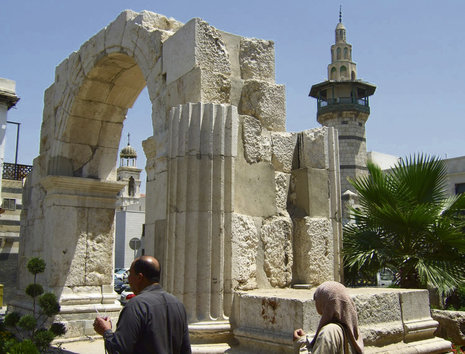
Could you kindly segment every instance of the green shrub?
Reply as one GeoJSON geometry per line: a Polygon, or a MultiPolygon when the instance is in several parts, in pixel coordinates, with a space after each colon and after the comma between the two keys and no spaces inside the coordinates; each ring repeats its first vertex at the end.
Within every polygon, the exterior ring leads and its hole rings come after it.
{"type": "Polygon", "coordinates": [[[44,293],[44,291],[42,285],[32,283],[34,284],[30,284],[27,286],[25,291],[27,295],[33,298],[34,298],[44,293]]]}
{"type": "Polygon", "coordinates": [[[45,293],[42,285],[36,283],[36,274],[44,272],[46,264],[42,259],[34,257],[30,259],[27,264],[28,271],[34,275],[34,282],[26,287],[25,293],[33,299],[33,309],[32,314],[28,314],[22,315],[17,312],[10,313],[5,316],[4,323],[0,329],[0,353],[20,354],[29,353],[33,354],[47,352],[54,338],[66,333],[66,329],[63,323],[52,323],[49,330],[42,327],[49,317],[52,317],[60,312],[60,306],[54,293],[45,293]],[[36,297],[40,307],[36,308],[36,297]]]}
{"type": "Polygon", "coordinates": [[[16,312],[13,312],[6,315],[4,321],[5,326],[10,327],[15,327],[20,319],[21,317],[20,313],[16,312]]]}
{"type": "Polygon", "coordinates": [[[17,326],[23,329],[28,331],[32,331],[36,328],[37,324],[37,320],[34,315],[29,315],[29,314],[21,317],[17,324],[17,326]]]}
{"type": "Polygon", "coordinates": [[[44,272],[46,265],[45,261],[39,258],[35,257],[33,257],[28,261],[27,266],[29,272],[34,275],[44,272]]]}
{"type": "Polygon", "coordinates": [[[59,313],[60,311],[60,306],[54,293],[46,293],[39,297],[39,304],[43,312],[49,317],[50,317],[59,313]]]}

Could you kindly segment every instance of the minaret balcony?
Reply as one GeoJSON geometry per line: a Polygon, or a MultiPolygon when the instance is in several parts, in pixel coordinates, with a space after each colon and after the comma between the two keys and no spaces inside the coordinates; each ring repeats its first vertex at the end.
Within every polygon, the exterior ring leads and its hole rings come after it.
{"type": "Polygon", "coordinates": [[[318,115],[331,112],[342,111],[357,111],[369,114],[370,110],[368,97],[359,98],[349,97],[337,97],[339,98],[321,99],[321,98],[317,100],[317,113],[318,115]]]}

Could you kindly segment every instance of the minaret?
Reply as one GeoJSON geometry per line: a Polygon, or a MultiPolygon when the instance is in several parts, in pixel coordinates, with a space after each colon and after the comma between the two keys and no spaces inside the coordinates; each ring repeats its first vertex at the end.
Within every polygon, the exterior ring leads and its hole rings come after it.
{"type": "Polygon", "coordinates": [[[119,204],[120,207],[124,207],[138,202],[140,198],[140,176],[142,169],[136,168],[137,154],[135,149],[129,144],[130,134],[128,134],[128,144],[120,151],[120,166],[117,170],[117,180],[127,183],[126,185],[120,193],[119,204]]]}
{"type": "Polygon", "coordinates": [[[367,173],[366,163],[367,159],[365,129],[365,124],[370,114],[370,110],[368,97],[374,94],[376,86],[358,79],[357,78],[356,65],[352,60],[352,47],[346,40],[346,29],[342,22],[342,11],[340,10],[338,23],[335,30],[335,43],[331,47],[331,62],[328,66],[328,80],[312,86],[309,96],[317,99],[317,121],[324,126],[333,127],[338,129],[341,179],[341,188],[342,194],[348,190],[355,191],[348,181],[348,177],[355,178],[367,173]]]}

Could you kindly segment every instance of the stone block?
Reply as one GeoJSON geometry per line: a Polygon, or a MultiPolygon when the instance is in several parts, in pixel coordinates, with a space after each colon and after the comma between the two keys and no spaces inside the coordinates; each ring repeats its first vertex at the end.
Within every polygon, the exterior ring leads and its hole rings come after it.
{"type": "Polygon", "coordinates": [[[46,152],[50,149],[53,139],[55,135],[55,111],[53,103],[54,95],[54,84],[45,91],[44,96],[44,101],[43,120],[41,125],[40,142],[40,148],[39,153],[41,154],[46,152]]]}
{"type": "Polygon", "coordinates": [[[139,30],[138,35],[137,42],[134,51],[134,56],[135,60],[143,73],[145,78],[147,77],[154,66],[162,56],[162,44],[164,37],[171,34],[171,32],[161,31],[163,30],[157,30],[149,31],[139,30]]]}
{"type": "Polygon", "coordinates": [[[85,75],[88,75],[95,65],[101,56],[104,51],[105,45],[105,29],[103,29],[100,31],[81,46],[79,50],[81,57],[81,61],[83,70],[85,75]]]}
{"type": "Polygon", "coordinates": [[[263,128],[259,120],[250,116],[242,116],[242,135],[244,146],[244,157],[248,163],[256,163],[262,161],[271,162],[271,135],[269,131],[263,128]]]}
{"type": "Polygon", "coordinates": [[[53,85],[54,89],[53,108],[55,108],[62,104],[64,98],[63,94],[66,90],[68,83],[67,78],[68,80],[68,59],[65,59],[56,67],[55,72],[55,81],[53,85]]]}
{"type": "Polygon", "coordinates": [[[118,106],[112,105],[106,103],[86,100],[76,98],[75,102],[72,107],[70,115],[82,118],[93,119],[97,117],[104,122],[119,123],[123,122],[127,113],[127,109],[122,108],[118,106]]]}
{"type": "Polygon", "coordinates": [[[126,25],[126,23],[134,19],[137,15],[137,13],[131,10],[125,10],[111,23],[106,27],[105,38],[105,50],[109,53],[115,50],[120,51],[126,25]]]}
{"type": "Polygon", "coordinates": [[[177,31],[177,32],[165,41],[163,48],[163,62],[166,75],[167,84],[171,83],[192,70],[197,67],[212,73],[220,73],[230,77],[231,70],[228,53],[220,32],[200,19],[194,18],[177,31]]]}
{"type": "Polygon", "coordinates": [[[79,169],[92,158],[93,152],[91,146],[86,144],[82,144],[62,143],[61,148],[62,158],[68,160],[71,164],[72,171],[75,171],[79,169]]]}
{"type": "Polygon", "coordinates": [[[316,128],[311,130],[307,130],[302,132],[302,142],[300,152],[300,167],[310,167],[323,169],[329,167],[328,152],[328,128],[323,127],[321,128],[316,128]]]}
{"type": "Polygon", "coordinates": [[[301,219],[295,219],[295,230],[293,243],[294,251],[294,272],[293,283],[311,284],[312,286],[316,286],[326,281],[334,279],[334,251],[333,230],[331,221],[326,218],[315,218],[305,217],[301,219]]]}
{"type": "Polygon", "coordinates": [[[274,170],[271,164],[262,162],[250,165],[244,161],[238,163],[236,159],[235,172],[235,179],[233,188],[234,192],[234,211],[245,215],[265,217],[270,217],[276,213],[276,192],[274,170]]]}
{"type": "Polygon", "coordinates": [[[219,31],[223,40],[224,44],[229,55],[230,64],[231,68],[231,76],[239,78],[241,77],[240,57],[241,45],[242,37],[237,35],[222,31],[219,31]]]}
{"type": "Polygon", "coordinates": [[[114,175],[116,168],[118,148],[109,148],[99,147],[94,151],[92,160],[91,160],[82,167],[82,172],[81,177],[92,178],[96,178],[102,180],[111,179],[114,175]]]}
{"type": "Polygon", "coordinates": [[[272,41],[253,38],[241,38],[240,47],[240,59],[241,77],[245,80],[253,79],[266,81],[274,83],[275,79],[275,61],[274,42],[272,41]]]}
{"type": "Polygon", "coordinates": [[[105,102],[110,92],[111,88],[111,84],[101,81],[97,80],[86,79],[78,92],[77,97],[86,100],[98,102],[105,102]]]}
{"type": "Polygon", "coordinates": [[[279,132],[271,132],[272,150],[272,159],[273,165],[277,171],[287,172],[287,173],[291,172],[293,168],[294,162],[297,158],[296,154],[297,150],[297,133],[279,132]]]}
{"type": "Polygon", "coordinates": [[[330,217],[330,198],[328,182],[328,171],[326,170],[314,168],[302,168],[291,171],[294,184],[295,194],[295,198],[294,202],[297,207],[304,211],[305,215],[312,217],[330,217]]]}
{"type": "Polygon", "coordinates": [[[54,247],[49,249],[50,257],[47,257],[47,266],[50,276],[46,284],[51,287],[74,286],[80,286],[85,285],[85,272],[87,252],[86,236],[85,233],[87,225],[86,221],[87,217],[87,212],[85,208],[79,208],[60,206],[46,208],[45,216],[48,221],[46,226],[44,235],[48,235],[46,242],[55,245],[54,247]]]}
{"type": "Polygon", "coordinates": [[[74,52],[68,57],[67,74],[68,87],[72,88],[73,91],[79,89],[83,82],[85,78],[85,74],[82,65],[81,61],[80,52],[74,52]]]}
{"type": "Polygon", "coordinates": [[[154,66],[149,72],[143,71],[145,75],[145,79],[147,86],[149,97],[152,103],[156,98],[162,94],[166,88],[165,82],[162,78],[162,61],[160,57],[156,62],[154,66]]]}
{"type": "Polygon", "coordinates": [[[102,122],[99,139],[99,146],[109,148],[118,148],[120,142],[123,125],[122,123],[102,122]]]}
{"type": "Polygon", "coordinates": [[[186,73],[182,76],[171,82],[167,86],[166,107],[174,107],[178,105],[190,102],[200,102],[202,99],[202,90],[201,86],[202,82],[202,70],[199,68],[193,68],[192,70],[186,73]]]}
{"type": "Polygon", "coordinates": [[[114,210],[101,208],[102,209],[89,209],[88,219],[87,222],[92,226],[88,228],[93,231],[87,233],[86,242],[86,247],[87,253],[86,257],[85,280],[85,285],[103,285],[112,283],[114,230],[113,228],[114,210]]]}
{"type": "Polygon", "coordinates": [[[166,218],[167,208],[168,173],[165,171],[155,175],[153,180],[147,182],[146,188],[147,192],[146,205],[146,220],[153,220],[162,219],[166,218]]]}
{"type": "Polygon", "coordinates": [[[260,233],[264,251],[264,269],[270,284],[274,287],[285,287],[291,284],[292,276],[293,254],[292,243],[292,235],[293,227],[291,217],[278,216],[265,220],[261,229],[260,233]]]}
{"type": "Polygon", "coordinates": [[[257,273],[257,268],[256,260],[259,237],[258,232],[253,219],[249,216],[233,213],[231,224],[231,243],[232,259],[234,260],[231,265],[232,267],[232,287],[236,290],[249,290],[257,288],[257,281],[256,277],[257,273]]]}
{"type": "Polygon", "coordinates": [[[239,107],[239,112],[240,114],[253,116],[259,119],[263,126],[270,131],[285,131],[285,121],[286,117],[285,108],[285,89],[283,85],[277,85],[265,81],[247,80],[244,84],[241,95],[241,99],[239,107]]]}
{"type": "Polygon", "coordinates": [[[438,327],[434,335],[445,339],[450,340],[455,344],[462,346],[465,345],[465,311],[456,311],[436,310],[431,310],[432,314],[432,318],[439,323],[438,327]]]}
{"type": "Polygon", "coordinates": [[[145,10],[143,10],[135,16],[134,23],[135,23],[148,31],[152,31],[158,29],[175,32],[184,25],[178,21],[173,18],[169,18],[161,14],[160,14],[145,10]]]}
{"type": "Polygon", "coordinates": [[[287,173],[279,172],[275,172],[276,195],[276,204],[278,211],[282,212],[287,209],[287,205],[289,193],[291,175],[287,173]]]}

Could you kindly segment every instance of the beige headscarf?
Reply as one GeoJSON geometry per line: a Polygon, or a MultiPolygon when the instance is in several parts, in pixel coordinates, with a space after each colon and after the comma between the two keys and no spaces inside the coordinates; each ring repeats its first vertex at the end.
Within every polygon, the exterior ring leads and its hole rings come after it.
{"type": "Polygon", "coordinates": [[[311,345],[313,345],[321,329],[326,325],[330,323],[338,323],[343,325],[354,349],[359,353],[363,353],[364,346],[362,337],[358,329],[358,320],[355,305],[347,292],[347,289],[340,283],[333,281],[327,281],[320,285],[315,291],[314,296],[315,304],[318,312],[322,315],[314,338],[311,345]]]}

